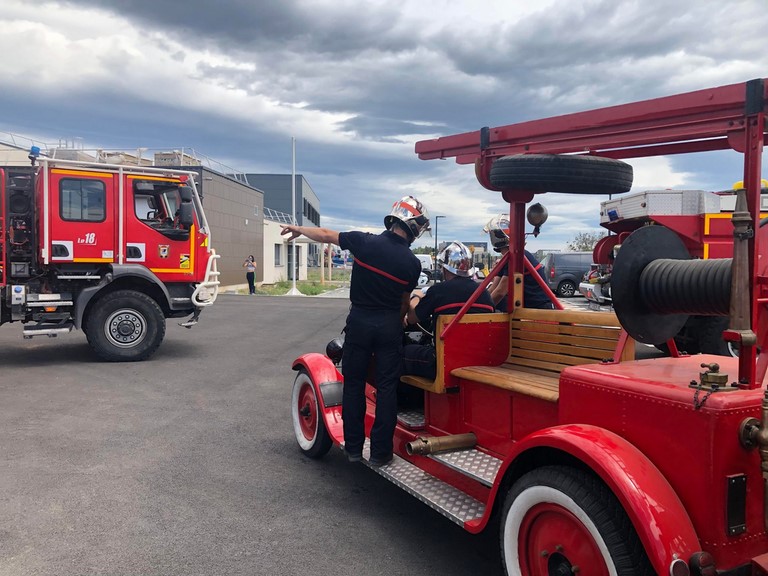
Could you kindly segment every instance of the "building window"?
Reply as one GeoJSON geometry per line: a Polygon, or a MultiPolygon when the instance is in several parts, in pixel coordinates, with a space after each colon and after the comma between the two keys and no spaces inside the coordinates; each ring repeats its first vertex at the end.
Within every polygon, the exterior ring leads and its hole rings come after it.
{"type": "Polygon", "coordinates": [[[254,205],[254,216],[258,216],[259,214],[259,208],[257,204],[255,207],[254,205]]]}
{"type": "Polygon", "coordinates": [[[105,183],[99,180],[62,179],[60,183],[60,215],[63,220],[76,221],[101,222],[105,220],[105,202],[106,196],[105,183]]]}
{"type": "Polygon", "coordinates": [[[274,247],[274,265],[277,266],[282,266],[282,249],[283,245],[281,244],[275,244],[274,247]]]}

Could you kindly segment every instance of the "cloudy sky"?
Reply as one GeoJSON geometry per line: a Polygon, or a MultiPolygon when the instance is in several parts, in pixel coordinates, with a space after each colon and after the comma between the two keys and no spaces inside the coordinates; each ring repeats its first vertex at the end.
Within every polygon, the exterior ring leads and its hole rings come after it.
{"type": "MultiPolygon", "coordinates": [[[[149,149],[189,148],[243,172],[291,172],[291,137],[296,137],[296,171],[305,175],[321,201],[322,225],[333,228],[378,230],[393,201],[407,193],[419,197],[439,220],[439,240],[485,241],[481,228],[489,218],[507,207],[498,194],[479,187],[471,167],[448,161],[420,161],[412,150],[417,140],[704,88],[768,76],[768,2],[764,0],[221,0],[68,0],[59,2],[4,0],[0,17],[1,131],[48,142],[69,141],[85,148],[149,149]]],[[[721,190],[741,178],[739,156],[724,152],[685,158],[633,160],[636,190],[673,187],[721,190]]],[[[530,241],[529,248],[562,248],[580,231],[598,231],[598,198],[547,194],[536,198],[548,207],[550,218],[539,238],[530,241]]]]}

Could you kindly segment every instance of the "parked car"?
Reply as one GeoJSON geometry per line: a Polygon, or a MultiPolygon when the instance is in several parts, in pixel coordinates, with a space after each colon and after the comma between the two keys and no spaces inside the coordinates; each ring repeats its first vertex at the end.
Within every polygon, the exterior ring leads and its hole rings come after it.
{"type": "Polygon", "coordinates": [[[422,269],[422,273],[428,278],[428,282],[432,280],[434,276],[434,266],[432,256],[428,254],[415,254],[421,263],[422,269]]]}
{"type": "Polygon", "coordinates": [[[346,260],[342,257],[334,256],[332,259],[332,263],[334,267],[341,268],[351,268],[354,262],[353,256],[349,256],[346,260]]]}
{"type": "Polygon", "coordinates": [[[585,274],[589,272],[592,264],[593,256],[591,252],[553,252],[548,254],[541,263],[543,267],[545,278],[550,288],[558,297],[571,297],[578,293],[578,286],[585,274]]]}

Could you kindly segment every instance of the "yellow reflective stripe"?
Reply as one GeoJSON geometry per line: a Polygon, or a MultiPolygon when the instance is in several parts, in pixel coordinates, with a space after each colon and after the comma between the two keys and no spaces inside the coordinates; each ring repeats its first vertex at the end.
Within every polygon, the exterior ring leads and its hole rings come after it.
{"type": "Polygon", "coordinates": [[[168,269],[154,268],[150,268],[151,271],[157,273],[178,273],[190,275],[193,273],[192,269],[168,269]]]}
{"type": "Polygon", "coordinates": [[[57,174],[69,175],[78,176],[89,176],[100,177],[111,176],[114,174],[110,172],[96,172],[80,171],[72,170],[56,169],[52,169],[51,172],[57,174]]]}
{"type": "Polygon", "coordinates": [[[114,258],[75,258],[72,260],[73,262],[84,263],[93,262],[97,263],[110,262],[114,262],[114,258]]]}
{"type": "Polygon", "coordinates": [[[154,176],[132,175],[128,175],[128,179],[154,180],[158,181],[177,182],[181,181],[177,178],[164,177],[154,176]]]}

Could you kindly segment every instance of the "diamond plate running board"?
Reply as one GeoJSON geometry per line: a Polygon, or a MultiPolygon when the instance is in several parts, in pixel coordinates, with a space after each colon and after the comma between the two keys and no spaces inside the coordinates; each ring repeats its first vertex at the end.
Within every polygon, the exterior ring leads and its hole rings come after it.
{"type": "Polygon", "coordinates": [[[490,455],[475,449],[468,449],[434,454],[429,457],[479,482],[488,487],[492,487],[501,466],[502,461],[490,455]]]}
{"type": "Polygon", "coordinates": [[[425,418],[423,410],[406,410],[398,412],[397,417],[398,423],[412,430],[419,430],[425,428],[425,418]]]}
{"type": "Polygon", "coordinates": [[[481,518],[485,510],[484,504],[452,486],[427,473],[421,469],[396,455],[391,463],[381,467],[374,467],[368,462],[369,452],[368,442],[365,443],[363,463],[379,474],[449,519],[462,526],[468,521],[481,518]]]}

